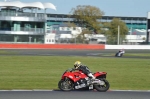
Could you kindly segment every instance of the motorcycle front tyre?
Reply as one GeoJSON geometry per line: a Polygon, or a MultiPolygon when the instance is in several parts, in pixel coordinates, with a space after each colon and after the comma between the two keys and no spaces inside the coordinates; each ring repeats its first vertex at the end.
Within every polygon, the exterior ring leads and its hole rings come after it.
{"type": "Polygon", "coordinates": [[[74,89],[74,85],[72,81],[68,80],[67,82],[64,80],[60,80],[58,83],[58,88],[63,91],[70,91],[74,89]]]}

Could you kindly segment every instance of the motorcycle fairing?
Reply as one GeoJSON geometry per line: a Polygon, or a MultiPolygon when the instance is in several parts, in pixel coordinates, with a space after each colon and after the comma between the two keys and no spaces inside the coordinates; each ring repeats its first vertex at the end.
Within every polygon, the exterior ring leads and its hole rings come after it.
{"type": "Polygon", "coordinates": [[[84,73],[80,72],[68,72],[64,73],[64,75],[62,77],[63,80],[66,76],[67,77],[74,81],[75,82],[76,82],[83,78],[83,79],[87,77],[84,73]]]}
{"type": "Polygon", "coordinates": [[[106,78],[106,74],[108,73],[105,72],[98,72],[94,73],[94,75],[97,79],[97,77],[101,77],[106,78]]]}

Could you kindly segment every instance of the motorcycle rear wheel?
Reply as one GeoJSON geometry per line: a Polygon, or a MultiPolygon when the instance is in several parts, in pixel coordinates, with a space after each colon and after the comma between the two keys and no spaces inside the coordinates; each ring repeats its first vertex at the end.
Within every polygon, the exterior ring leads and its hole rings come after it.
{"type": "Polygon", "coordinates": [[[103,85],[94,85],[94,87],[97,91],[101,92],[105,92],[109,89],[110,85],[108,81],[107,80],[103,78],[104,79],[99,78],[100,80],[105,82],[105,84],[103,85]]]}
{"type": "Polygon", "coordinates": [[[58,88],[63,91],[69,91],[73,90],[74,86],[73,82],[72,81],[68,79],[69,80],[60,80],[58,84],[58,88]]]}

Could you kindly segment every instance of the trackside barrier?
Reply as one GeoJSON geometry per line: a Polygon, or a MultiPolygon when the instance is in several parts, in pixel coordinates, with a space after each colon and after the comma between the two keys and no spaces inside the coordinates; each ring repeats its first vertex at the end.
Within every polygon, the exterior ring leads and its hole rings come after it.
{"type": "Polygon", "coordinates": [[[150,45],[105,45],[105,49],[150,49],[150,45]]]}
{"type": "Polygon", "coordinates": [[[0,44],[0,49],[89,49],[100,50],[104,50],[105,49],[105,45],[103,44],[10,44],[6,43],[8,44],[0,44]]]}

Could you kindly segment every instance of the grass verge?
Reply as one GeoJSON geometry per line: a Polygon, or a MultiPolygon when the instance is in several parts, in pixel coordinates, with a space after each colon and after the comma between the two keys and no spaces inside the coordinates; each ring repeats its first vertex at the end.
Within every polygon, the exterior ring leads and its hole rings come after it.
{"type": "Polygon", "coordinates": [[[150,79],[149,80],[150,74],[150,61],[147,59],[141,59],[113,58],[108,58],[92,57],[88,57],[58,56],[0,56],[0,90],[19,89],[57,89],[57,85],[59,80],[60,80],[62,73],[68,68],[72,68],[73,64],[76,60],[80,60],[83,64],[87,65],[93,72],[100,71],[104,71],[108,72],[107,79],[110,83],[110,89],[131,90],[150,90],[150,83],[149,85],[150,79]]]}

